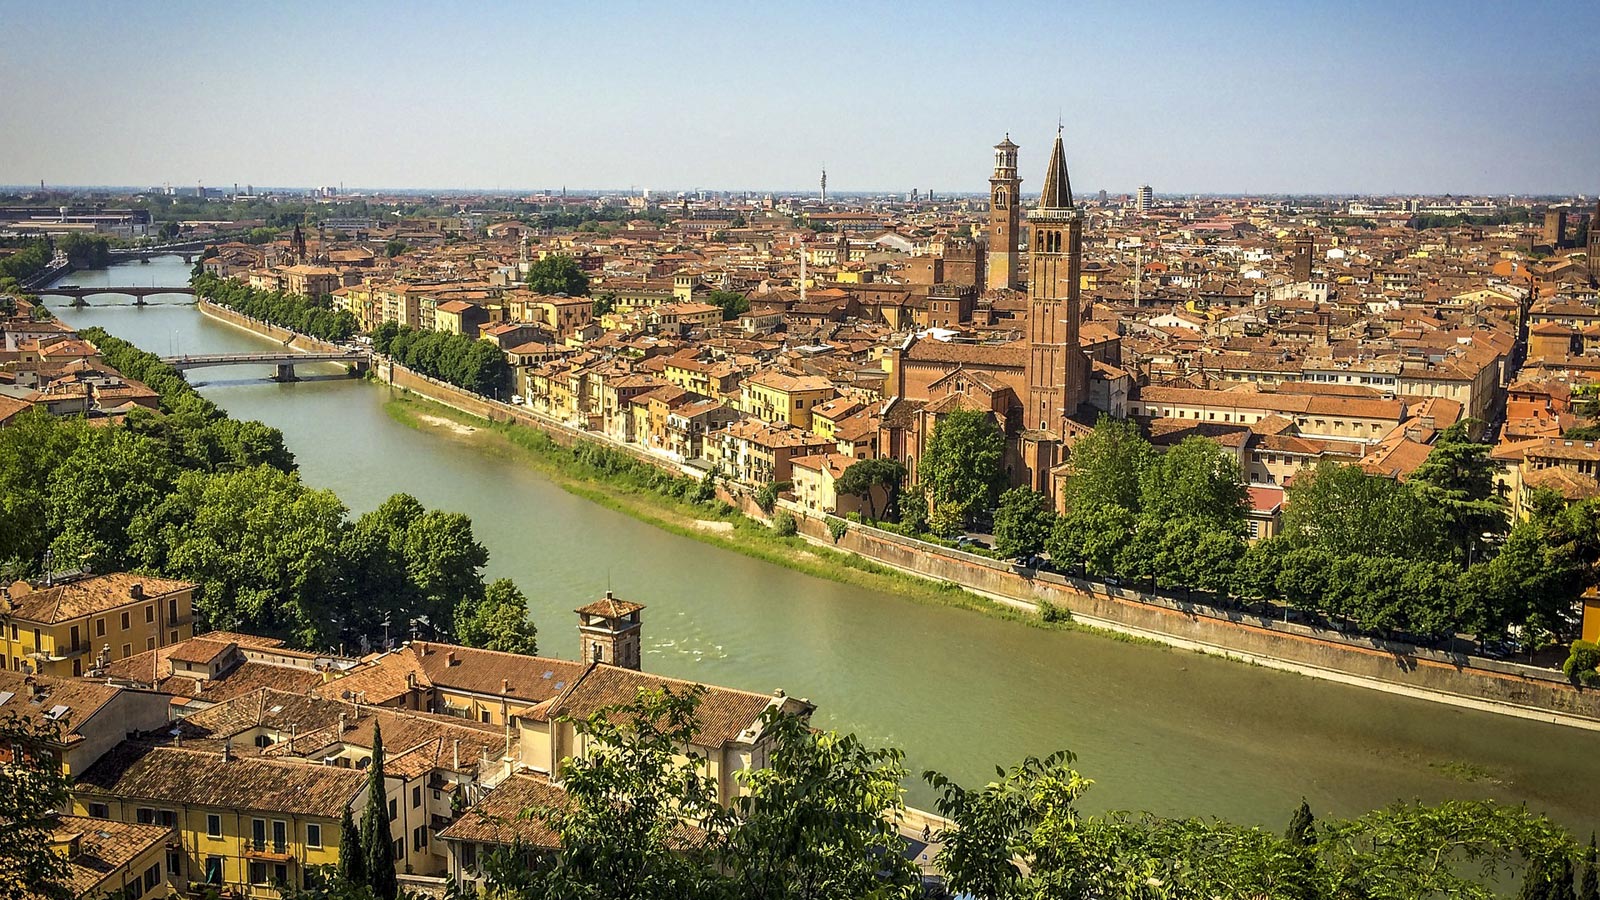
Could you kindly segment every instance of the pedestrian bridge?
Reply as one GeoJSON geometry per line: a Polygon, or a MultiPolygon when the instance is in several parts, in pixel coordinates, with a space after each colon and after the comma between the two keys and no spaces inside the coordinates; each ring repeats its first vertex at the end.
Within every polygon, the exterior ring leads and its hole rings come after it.
{"type": "Polygon", "coordinates": [[[296,381],[294,367],[298,364],[321,363],[342,363],[353,365],[358,372],[363,371],[370,365],[370,358],[366,351],[352,351],[324,352],[283,352],[187,355],[162,357],[163,362],[181,371],[192,369],[227,366],[252,365],[270,365],[275,367],[274,379],[281,381],[296,381]]]}

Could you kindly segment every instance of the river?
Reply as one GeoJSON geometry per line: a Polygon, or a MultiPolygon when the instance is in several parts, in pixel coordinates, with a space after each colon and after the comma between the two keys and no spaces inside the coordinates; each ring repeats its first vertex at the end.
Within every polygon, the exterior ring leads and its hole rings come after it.
{"type": "MultiPolygon", "coordinates": [[[[513,577],[528,596],[544,653],[573,658],[578,646],[573,609],[609,589],[643,604],[644,667],[649,671],[762,692],[780,688],[818,703],[817,724],[855,732],[870,743],[903,747],[913,773],[934,767],[966,782],[985,782],[995,766],[1066,747],[1096,784],[1083,801],[1088,809],[1145,809],[1164,814],[1217,816],[1281,829],[1303,795],[1319,814],[1351,815],[1400,799],[1484,798],[1525,803],[1586,834],[1600,822],[1600,736],[1588,732],[1440,705],[1166,648],[1126,643],[1091,634],[1038,629],[965,610],[929,605],[818,579],[670,534],[566,493],[523,465],[454,441],[448,433],[421,433],[393,421],[383,410],[390,388],[355,380],[268,382],[269,371],[240,367],[190,372],[201,392],[237,417],[258,419],[282,430],[308,484],[333,489],[354,512],[369,511],[394,492],[410,492],[427,505],[468,513],[492,555],[488,575],[513,577]]],[[[155,353],[259,350],[274,343],[202,316],[179,295],[167,295],[142,308],[102,295],[81,310],[47,297],[64,321],[79,327],[98,325],[155,353]]],[[[70,276],[76,285],[185,285],[189,268],[176,256],[70,276]]],[[[931,791],[918,779],[907,786],[915,805],[931,803],[931,791]]]]}

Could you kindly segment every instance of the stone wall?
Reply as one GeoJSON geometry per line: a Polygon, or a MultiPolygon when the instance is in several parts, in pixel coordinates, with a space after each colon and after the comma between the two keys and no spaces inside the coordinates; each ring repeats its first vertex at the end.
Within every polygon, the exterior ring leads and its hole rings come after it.
{"type": "Polygon", "coordinates": [[[203,315],[244,328],[262,336],[281,342],[288,348],[304,352],[343,352],[344,348],[332,343],[245,315],[234,310],[197,297],[197,307],[203,315]]]}

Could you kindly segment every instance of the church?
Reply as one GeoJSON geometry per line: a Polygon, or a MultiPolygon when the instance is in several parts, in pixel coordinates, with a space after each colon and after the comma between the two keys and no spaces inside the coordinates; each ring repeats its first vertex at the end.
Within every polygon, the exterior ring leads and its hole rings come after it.
{"type": "Polygon", "coordinates": [[[1103,413],[1124,416],[1133,378],[1120,368],[1120,340],[1115,329],[1085,322],[1081,290],[1083,214],[1074,202],[1061,134],[1058,129],[1038,203],[1027,213],[1026,251],[1023,247],[1021,187],[1017,146],[1008,137],[995,147],[985,282],[989,292],[1024,294],[1026,310],[1025,337],[1006,343],[968,343],[915,333],[888,353],[881,448],[906,463],[913,483],[922,452],[940,417],[956,409],[981,409],[993,414],[1007,437],[1007,469],[1011,484],[1026,485],[1056,499],[1066,447],[1103,413]],[[1020,277],[1023,251],[1026,255],[1026,283],[1020,277]]]}

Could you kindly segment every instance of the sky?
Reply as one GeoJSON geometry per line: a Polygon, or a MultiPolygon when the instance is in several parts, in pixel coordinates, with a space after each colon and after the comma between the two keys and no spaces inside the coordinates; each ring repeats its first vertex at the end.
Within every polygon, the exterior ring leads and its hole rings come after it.
{"type": "Polygon", "coordinates": [[[812,190],[826,165],[830,191],[985,192],[995,143],[1008,133],[1020,146],[1024,191],[1037,191],[1059,119],[1076,192],[1130,193],[1147,182],[1159,193],[1600,194],[1600,2],[1478,2],[1471,0],[1202,2],[745,2],[735,4],[600,2],[243,2],[0,0],[0,184],[275,186],[501,189],[812,190]]]}

